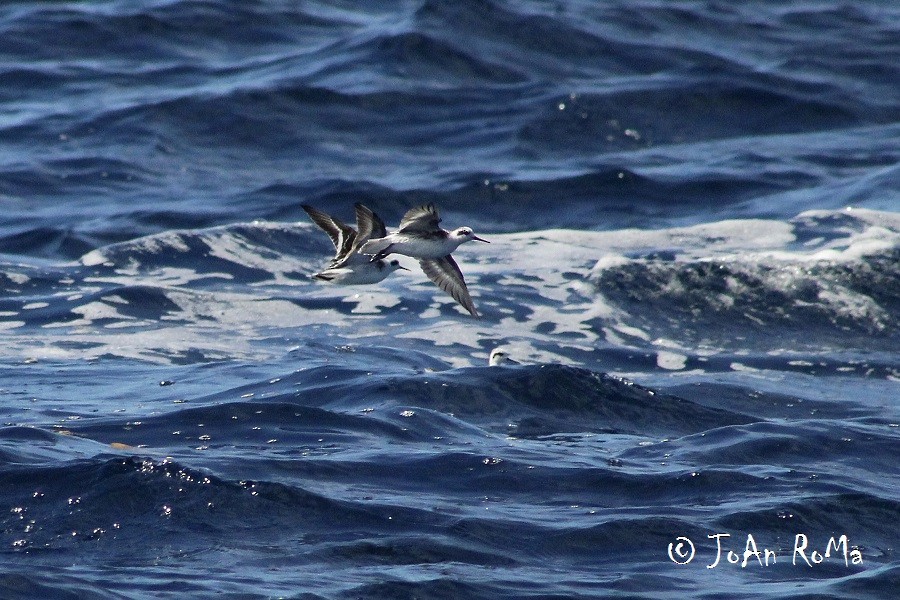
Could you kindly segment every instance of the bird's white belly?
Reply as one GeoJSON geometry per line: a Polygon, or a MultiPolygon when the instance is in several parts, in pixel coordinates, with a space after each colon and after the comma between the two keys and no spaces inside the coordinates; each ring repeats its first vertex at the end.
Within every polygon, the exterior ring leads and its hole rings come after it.
{"type": "Polygon", "coordinates": [[[456,245],[445,240],[436,239],[432,240],[416,238],[405,237],[396,239],[391,248],[391,252],[417,258],[439,258],[449,255],[452,251],[456,249],[456,245]]]}
{"type": "Polygon", "coordinates": [[[332,283],[340,285],[361,285],[377,283],[383,280],[386,275],[384,271],[373,267],[367,268],[361,266],[357,266],[353,268],[342,268],[326,270],[323,274],[333,275],[332,283]]]}

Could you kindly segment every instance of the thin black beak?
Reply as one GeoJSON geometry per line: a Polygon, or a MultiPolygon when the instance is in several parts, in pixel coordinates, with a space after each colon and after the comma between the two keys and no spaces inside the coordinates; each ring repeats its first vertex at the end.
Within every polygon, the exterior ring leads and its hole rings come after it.
{"type": "Polygon", "coordinates": [[[401,265],[397,265],[399,266],[396,268],[404,270],[411,271],[411,270],[401,265]]]}
{"type": "Polygon", "coordinates": [[[473,235],[472,238],[474,240],[486,243],[490,243],[489,241],[473,235]]]}

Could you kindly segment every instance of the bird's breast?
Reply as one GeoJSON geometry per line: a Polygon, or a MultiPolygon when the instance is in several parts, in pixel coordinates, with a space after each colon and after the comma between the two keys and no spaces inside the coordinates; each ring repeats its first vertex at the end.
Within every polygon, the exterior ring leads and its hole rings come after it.
{"type": "Polygon", "coordinates": [[[399,253],[418,258],[439,258],[450,254],[457,246],[445,238],[434,238],[408,237],[402,241],[395,244],[394,251],[399,253]]]}

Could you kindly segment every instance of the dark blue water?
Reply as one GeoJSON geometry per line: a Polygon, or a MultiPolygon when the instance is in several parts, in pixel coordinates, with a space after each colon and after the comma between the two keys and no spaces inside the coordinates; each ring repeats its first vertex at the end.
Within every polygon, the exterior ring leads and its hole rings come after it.
{"type": "Polygon", "coordinates": [[[4,3],[0,15],[0,598],[736,598],[894,598],[900,582],[900,85],[900,10],[895,2],[636,2],[528,1],[260,2],[122,0],[90,3],[4,3]],[[331,288],[308,278],[331,259],[332,246],[300,209],[305,202],[351,221],[353,202],[365,202],[394,227],[408,207],[434,201],[448,228],[469,225],[492,244],[466,244],[455,253],[483,319],[476,321],[414,269],[367,287],[331,288]],[[521,364],[488,368],[487,355],[501,345],[521,364]]]}

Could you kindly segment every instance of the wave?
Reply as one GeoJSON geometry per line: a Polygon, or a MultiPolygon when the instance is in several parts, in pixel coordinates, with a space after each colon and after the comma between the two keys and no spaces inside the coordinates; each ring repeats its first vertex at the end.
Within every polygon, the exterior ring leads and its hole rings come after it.
{"type": "MultiPolygon", "coordinates": [[[[606,300],[621,310],[638,305],[643,323],[653,331],[648,337],[689,340],[691,345],[727,347],[729,341],[718,332],[751,348],[756,340],[770,349],[773,338],[795,339],[795,351],[820,347],[865,347],[874,351],[887,349],[896,343],[889,315],[897,311],[899,299],[891,282],[897,278],[897,252],[894,234],[876,224],[876,214],[826,213],[802,214],[780,233],[769,228],[769,235],[787,235],[785,248],[730,249],[724,253],[710,252],[683,261],[678,250],[616,260],[606,257],[595,266],[596,284],[606,300]]],[[[738,228],[755,229],[747,223],[734,223],[738,228]]],[[[702,236],[706,228],[702,226],[692,231],[702,236]]]]}
{"type": "MultiPolygon", "coordinates": [[[[493,346],[510,342],[525,361],[622,367],[621,359],[637,364],[650,355],[667,368],[732,369],[741,366],[815,371],[824,368],[890,376],[890,356],[897,343],[892,317],[900,308],[896,287],[900,226],[893,214],[864,210],[806,212],[789,221],[733,220],[673,229],[596,232],[557,230],[491,235],[493,245],[459,251],[472,292],[487,318],[474,327],[455,330],[448,340],[444,322],[458,311],[417,270],[360,291],[317,285],[308,277],[334,254],[326,236],[309,224],[252,223],[195,230],[175,230],[97,248],[71,266],[11,265],[0,272],[8,293],[1,303],[14,349],[17,329],[25,336],[36,325],[72,343],[72,327],[96,326],[82,341],[119,353],[123,330],[147,333],[133,338],[134,345],[151,341],[151,333],[182,326],[195,333],[196,348],[177,346],[203,357],[203,346],[211,342],[219,356],[222,333],[238,323],[245,339],[236,348],[258,347],[273,324],[326,328],[339,346],[363,335],[376,345],[394,346],[399,338],[417,352],[436,342],[448,350],[437,354],[454,366],[466,366],[493,346]],[[841,359],[815,357],[828,352],[843,352],[841,359]],[[633,348],[631,360],[621,350],[633,348]]],[[[127,352],[134,357],[150,350],[138,345],[127,352]]]]}
{"type": "MultiPolygon", "coordinates": [[[[101,456],[57,466],[5,468],[0,471],[4,500],[16,508],[4,518],[2,533],[10,562],[3,570],[15,569],[27,557],[38,557],[50,566],[79,556],[95,569],[110,561],[127,564],[159,559],[160,553],[177,553],[180,567],[159,565],[171,579],[190,578],[209,558],[229,553],[240,564],[267,559],[268,548],[294,547],[290,567],[306,576],[326,561],[334,570],[364,568],[371,573],[394,567],[422,568],[487,569],[506,582],[506,594],[526,584],[516,574],[526,568],[535,587],[533,575],[556,561],[565,564],[568,578],[620,562],[634,573],[660,573],[666,545],[680,535],[702,541],[696,549],[712,562],[716,550],[706,537],[707,532],[753,532],[756,542],[777,551],[779,568],[760,572],[763,585],[784,580],[793,537],[798,531],[822,546],[835,531],[851,533],[849,547],[862,550],[868,564],[881,564],[890,557],[891,535],[878,526],[897,511],[897,502],[858,492],[839,491],[798,498],[790,482],[796,475],[783,472],[758,476],[714,469],[624,473],[620,466],[578,468],[579,457],[555,464],[514,459],[507,448],[502,459],[485,460],[470,453],[444,453],[432,459],[410,456],[398,463],[374,452],[364,461],[297,459],[267,466],[281,481],[222,477],[171,459],[101,456]],[[710,494],[732,500],[712,506],[706,500],[710,494]],[[329,470],[311,470],[316,461],[329,470]],[[140,543],[122,544],[140,534],[140,543]]],[[[867,589],[889,583],[891,569],[851,570],[831,560],[819,575],[840,586],[867,572],[867,589]]],[[[398,582],[374,585],[366,578],[350,585],[350,590],[423,590],[448,586],[445,579],[426,578],[426,583],[398,582]]],[[[61,582],[36,574],[19,575],[14,572],[0,576],[0,586],[53,590],[61,582]]],[[[476,596],[494,590],[467,580],[476,596]]],[[[208,591],[201,582],[195,592],[208,591]]],[[[242,470],[254,470],[251,460],[242,470]]]]}
{"type": "Polygon", "coordinates": [[[666,597],[685,589],[709,597],[889,598],[899,586],[891,520],[898,511],[895,479],[898,276],[896,40],[895,14],[873,3],[828,7],[792,4],[519,2],[484,0],[236,5],[218,0],[150,0],[141,2],[0,4],[0,146],[0,336],[0,598],[238,597],[666,597]],[[351,223],[357,200],[395,226],[409,206],[435,201],[448,229],[467,224],[493,243],[454,252],[483,319],[473,319],[422,274],[416,263],[376,285],[345,289],[309,279],[334,256],[330,241],[301,211],[308,202],[351,223]],[[802,532],[817,547],[844,533],[864,564],[791,565],[791,542],[802,532]],[[775,565],[711,569],[717,531],[741,554],[747,534],[779,554],[775,565]],[[681,535],[695,540],[698,557],[692,565],[674,565],[665,551],[681,535]],[[500,345],[522,365],[488,367],[488,355],[500,345]]]}
{"type": "Polygon", "coordinates": [[[487,61],[482,57],[469,51],[456,40],[444,40],[421,32],[408,32],[397,35],[381,36],[356,51],[368,53],[367,62],[372,63],[369,68],[383,69],[388,77],[399,77],[416,81],[418,87],[427,82],[438,88],[447,88],[453,85],[466,85],[487,84],[510,85],[522,83],[528,79],[522,70],[487,61]]]}
{"type": "Polygon", "coordinates": [[[81,56],[99,57],[110,56],[116,59],[168,60],[186,57],[196,58],[197,42],[221,44],[226,41],[233,44],[252,46],[257,44],[276,46],[299,42],[316,32],[341,28],[341,22],[295,9],[261,10],[250,6],[230,7],[218,2],[178,1],[130,7],[80,7],[37,6],[19,11],[5,23],[7,43],[25,44],[34,57],[54,57],[61,48],[81,56]]]}

